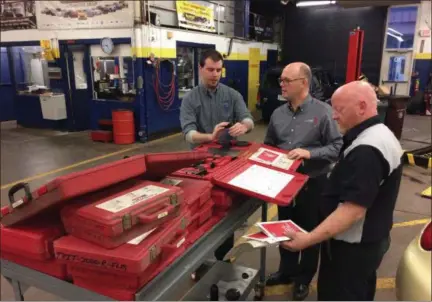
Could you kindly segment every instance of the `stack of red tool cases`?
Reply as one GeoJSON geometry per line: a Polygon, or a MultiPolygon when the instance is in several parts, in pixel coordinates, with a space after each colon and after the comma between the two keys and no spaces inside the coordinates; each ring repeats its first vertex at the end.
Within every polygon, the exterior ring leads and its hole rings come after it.
{"type": "MultiPolygon", "coordinates": [[[[32,192],[27,184],[18,184],[9,191],[10,207],[2,209],[1,226],[1,252],[2,258],[62,279],[71,279],[77,285],[118,300],[135,300],[135,293],[166,268],[188,248],[219,222],[230,208],[234,200],[241,200],[252,193],[230,184],[232,178],[252,165],[275,166],[266,162],[277,158],[268,153],[257,159],[255,155],[260,149],[260,144],[240,144],[232,147],[238,151],[237,155],[209,154],[211,148],[221,148],[210,144],[200,147],[198,151],[139,155],[59,177],[32,192]],[[14,195],[20,190],[25,190],[25,197],[15,202],[14,195]]],[[[291,185],[274,199],[279,200],[296,194],[296,190],[306,179],[300,175],[295,175],[291,185]]],[[[295,165],[291,165],[290,173],[296,169],[295,165]]],[[[273,170],[286,170],[285,166],[273,170]]]]}

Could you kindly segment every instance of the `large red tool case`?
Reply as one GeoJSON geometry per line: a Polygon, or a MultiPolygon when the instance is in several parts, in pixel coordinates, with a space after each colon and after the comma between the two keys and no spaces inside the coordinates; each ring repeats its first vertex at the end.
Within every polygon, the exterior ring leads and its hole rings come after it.
{"type": "MultiPolygon", "coordinates": [[[[16,255],[20,257],[38,260],[47,260],[53,258],[53,241],[63,236],[65,233],[63,226],[58,216],[50,215],[40,215],[12,227],[6,227],[0,224],[0,241],[1,253],[6,253],[16,255]]],[[[2,208],[2,214],[8,215],[8,208],[2,208]]]]}
{"type": "Polygon", "coordinates": [[[220,156],[216,155],[216,156],[199,161],[192,165],[178,170],[171,174],[173,176],[180,177],[184,177],[198,179],[211,180],[213,173],[214,173],[230,163],[236,159],[236,157],[228,156],[220,156]]]}
{"type": "Polygon", "coordinates": [[[156,261],[161,252],[162,246],[172,241],[181,230],[185,230],[190,221],[190,217],[186,214],[177,218],[158,227],[154,230],[146,233],[119,247],[111,250],[103,248],[86,241],[70,236],[62,237],[54,242],[54,250],[57,260],[69,264],[77,263],[86,267],[108,272],[119,272],[137,274],[144,272],[149,266],[156,261]]]}
{"type": "Polygon", "coordinates": [[[218,224],[223,217],[223,215],[218,215],[212,217],[202,224],[199,228],[194,230],[193,232],[189,233],[189,235],[187,238],[187,245],[189,246],[193,244],[210,230],[217,224],[218,224]]]}
{"type": "Polygon", "coordinates": [[[68,233],[80,238],[91,242],[109,249],[117,247],[123,244],[139,235],[156,227],[162,223],[176,217],[182,209],[181,205],[184,199],[183,192],[181,188],[150,181],[136,181],[133,186],[125,187],[113,194],[113,189],[106,192],[99,192],[94,195],[87,198],[83,198],[84,203],[76,203],[70,206],[65,207],[62,211],[62,219],[68,233]]]}
{"type": "Polygon", "coordinates": [[[58,177],[31,193],[28,184],[22,183],[16,185],[9,190],[10,210],[9,214],[1,218],[1,223],[5,226],[9,226],[13,225],[65,200],[69,199],[104,188],[122,181],[144,174],[146,170],[145,159],[144,155],[131,156],[132,157],[101,165],[81,171],[58,177]],[[15,202],[13,195],[22,189],[25,191],[26,196],[22,199],[15,202]]]}
{"type": "Polygon", "coordinates": [[[283,206],[290,205],[293,199],[298,193],[308,180],[308,176],[293,172],[283,172],[255,164],[244,158],[239,158],[213,174],[212,183],[228,189],[251,197],[255,197],[267,202],[283,206]]]}
{"type": "Polygon", "coordinates": [[[197,212],[203,205],[211,199],[213,186],[211,182],[206,180],[201,180],[193,179],[182,177],[169,176],[164,179],[160,182],[167,185],[176,186],[182,189],[184,193],[184,202],[189,210],[193,213],[197,212]]]}
{"type": "Polygon", "coordinates": [[[14,254],[2,251],[0,254],[1,258],[29,268],[63,280],[70,279],[67,270],[66,265],[55,260],[56,259],[44,260],[37,260],[24,257],[21,255],[14,254]]]}
{"type": "Polygon", "coordinates": [[[190,226],[189,224],[188,228],[189,233],[191,233],[202,225],[212,217],[214,206],[214,201],[210,200],[200,209],[195,212],[192,212],[191,215],[192,216],[190,226]]]}
{"type": "MultiPolygon", "coordinates": [[[[57,262],[54,258],[53,245],[53,241],[59,238],[65,234],[60,219],[51,213],[46,213],[49,215],[39,215],[22,223],[16,225],[12,227],[5,227],[0,224],[0,254],[1,258],[61,279],[67,279],[67,273],[65,265],[57,262]]],[[[1,209],[2,215],[8,215],[9,208],[5,207],[1,209]]]]}
{"type": "Polygon", "coordinates": [[[175,171],[194,164],[199,161],[213,156],[207,152],[203,151],[184,151],[182,152],[158,153],[150,153],[145,155],[146,159],[146,165],[147,169],[146,176],[147,179],[160,179],[170,174],[175,171]]]}
{"type": "Polygon", "coordinates": [[[88,286],[119,289],[136,290],[142,287],[173,262],[178,257],[183,254],[186,248],[186,244],[187,232],[179,232],[173,240],[168,244],[162,246],[162,250],[156,261],[149,266],[145,271],[139,274],[135,274],[116,272],[115,273],[102,271],[90,268],[80,265],[70,265],[68,268],[75,283],[80,284],[84,284],[88,286]]]}

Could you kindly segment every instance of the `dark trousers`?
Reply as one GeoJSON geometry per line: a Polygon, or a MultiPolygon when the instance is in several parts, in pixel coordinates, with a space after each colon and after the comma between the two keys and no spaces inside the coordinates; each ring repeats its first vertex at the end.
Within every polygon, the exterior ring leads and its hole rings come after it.
{"type": "Polygon", "coordinates": [[[234,244],[234,235],[228,237],[216,250],[214,254],[217,260],[222,261],[226,254],[233,248],[234,244]]]}
{"type": "MultiPolygon", "coordinates": [[[[296,197],[292,205],[287,207],[278,206],[278,216],[279,220],[286,220],[290,219],[307,231],[312,231],[319,223],[319,202],[322,191],[327,181],[326,175],[322,175],[314,178],[310,178],[307,183],[302,189],[296,197]]],[[[280,259],[279,272],[286,276],[295,279],[296,283],[309,284],[317,271],[319,255],[319,244],[299,252],[291,252],[279,246],[280,254],[280,259]]]]}
{"type": "Polygon", "coordinates": [[[318,300],[323,301],[350,301],[373,301],[374,299],[377,279],[376,272],[380,265],[382,260],[390,245],[390,239],[387,238],[379,242],[373,243],[350,244],[342,241],[332,240],[322,243],[321,248],[321,258],[318,282],[318,300]]]}

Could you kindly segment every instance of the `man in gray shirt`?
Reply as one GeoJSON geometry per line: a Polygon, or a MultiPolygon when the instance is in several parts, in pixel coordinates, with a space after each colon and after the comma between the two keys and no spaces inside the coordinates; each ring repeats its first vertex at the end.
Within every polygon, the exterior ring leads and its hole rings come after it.
{"type": "MultiPolygon", "coordinates": [[[[180,119],[182,130],[186,140],[191,144],[191,148],[203,143],[207,143],[215,140],[224,141],[229,140],[234,137],[238,137],[252,130],[254,126],[252,116],[248,110],[243,98],[239,92],[219,82],[221,77],[223,65],[223,58],[221,54],[215,50],[208,50],[202,54],[199,64],[199,68],[201,81],[200,85],[194,88],[183,98],[180,110],[180,119]],[[231,123],[231,127],[227,128],[231,123]]],[[[234,245],[234,235],[231,235],[215,252],[215,256],[217,260],[223,260],[224,257],[234,245]]]]}
{"type": "MultiPolygon", "coordinates": [[[[299,168],[298,172],[309,175],[310,179],[294,200],[292,205],[287,207],[278,206],[278,216],[279,220],[291,219],[307,231],[313,230],[319,223],[319,210],[318,205],[321,193],[327,179],[327,174],[330,170],[331,164],[337,160],[343,141],[336,122],[332,118],[331,106],[311,97],[309,91],[312,75],[310,67],[303,63],[292,63],[285,67],[280,78],[280,83],[282,90],[282,94],[287,101],[286,105],[281,106],[275,110],[271,117],[264,143],[283,149],[289,150],[288,157],[292,159],[303,159],[303,165],[299,168]]],[[[271,274],[267,281],[267,285],[285,284],[294,282],[293,301],[305,300],[309,292],[309,285],[317,270],[319,255],[319,246],[314,246],[302,251],[301,257],[298,253],[290,252],[280,247],[280,254],[281,258],[278,272],[271,274]]]]}
{"type": "Polygon", "coordinates": [[[223,65],[223,58],[221,54],[215,50],[209,50],[204,52],[199,62],[199,66],[201,81],[200,85],[194,88],[188,93],[183,98],[180,110],[180,119],[182,130],[186,140],[191,144],[191,147],[218,139],[223,135],[227,137],[237,137],[243,135],[253,129],[254,123],[251,115],[241,94],[235,90],[219,82],[220,81],[223,65]],[[226,127],[230,124],[234,125],[228,129],[226,127]]]}

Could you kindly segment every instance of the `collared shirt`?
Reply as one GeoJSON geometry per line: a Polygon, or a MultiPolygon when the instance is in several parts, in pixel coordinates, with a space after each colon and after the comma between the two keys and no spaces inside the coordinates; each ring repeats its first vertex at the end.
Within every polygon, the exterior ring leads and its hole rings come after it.
{"type": "Polygon", "coordinates": [[[253,126],[253,120],[251,115],[241,94],[235,90],[219,82],[216,90],[212,91],[201,85],[194,88],[188,93],[183,98],[180,110],[180,120],[183,133],[185,136],[191,131],[197,131],[203,133],[212,133],[216,125],[222,122],[227,122],[231,123],[242,122],[248,119],[253,126]]]}
{"type": "Polygon", "coordinates": [[[299,172],[305,173],[312,177],[314,177],[328,172],[332,163],[337,160],[340,149],[342,145],[342,138],[337,125],[332,118],[331,107],[327,104],[311,97],[309,94],[305,101],[294,111],[289,102],[285,105],[281,106],[275,110],[271,117],[264,143],[270,145],[286,150],[301,148],[308,150],[311,154],[311,159],[304,161],[303,167],[300,167],[299,172]]]}
{"type": "Polygon", "coordinates": [[[380,120],[378,116],[367,120],[348,131],[343,138],[344,142],[338,162],[331,172],[328,185],[323,192],[320,204],[323,217],[329,216],[341,203],[352,202],[367,209],[365,217],[341,234],[337,235],[334,239],[352,243],[377,242],[388,237],[393,223],[393,214],[402,175],[402,159],[403,152],[399,142],[394,135],[380,120]]]}

